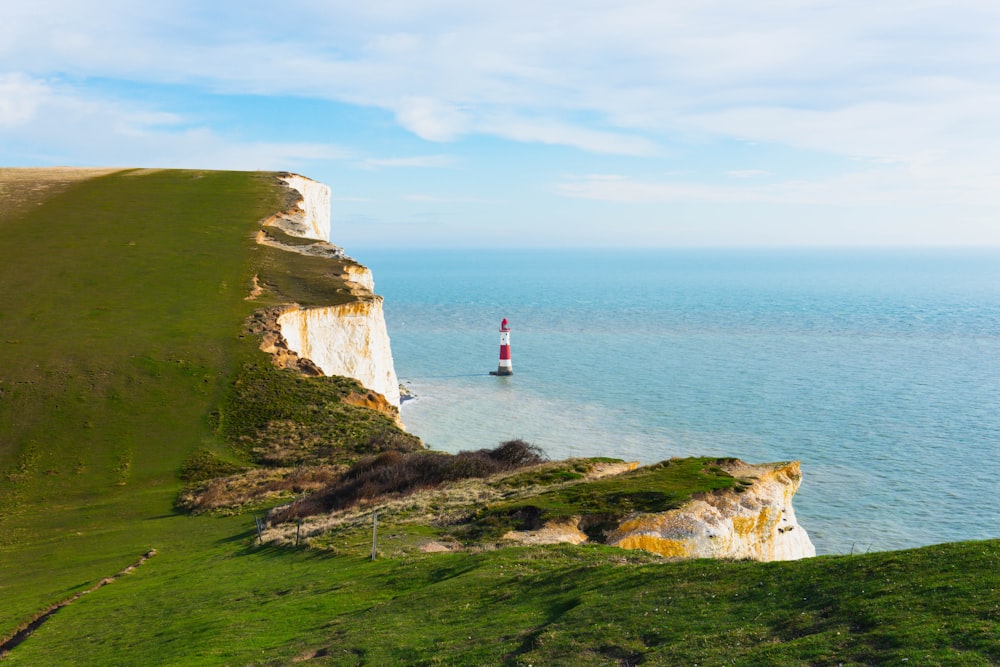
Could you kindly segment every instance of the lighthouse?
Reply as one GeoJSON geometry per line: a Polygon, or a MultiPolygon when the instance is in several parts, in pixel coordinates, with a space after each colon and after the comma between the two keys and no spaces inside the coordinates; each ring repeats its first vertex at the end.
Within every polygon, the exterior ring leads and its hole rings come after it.
{"type": "Polygon", "coordinates": [[[496,372],[491,374],[498,376],[507,376],[512,375],[512,371],[510,351],[510,330],[508,325],[508,321],[505,317],[501,322],[500,331],[500,351],[498,368],[496,372]]]}

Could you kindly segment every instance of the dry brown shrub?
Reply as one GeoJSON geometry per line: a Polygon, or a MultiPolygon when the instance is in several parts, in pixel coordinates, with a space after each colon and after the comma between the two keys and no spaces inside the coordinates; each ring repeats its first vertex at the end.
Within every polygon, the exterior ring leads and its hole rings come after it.
{"type": "Polygon", "coordinates": [[[178,500],[178,506],[194,513],[226,509],[233,509],[249,505],[255,505],[269,499],[292,496],[316,491],[330,484],[345,470],[346,466],[327,466],[257,469],[191,486],[183,491],[178,500]]]}
{"type": "Polygon", "coordinates": [[[536,464],[545,460],[540,448],[520,440],[512,440],[503,443],[496,448],[462,452],[452,455],[436,452],[409,452],[389,451],[363,459],[332,483],[308,497],[272,511],[270,521],[274,524],[392,497],[410,494],[420,490],[436,488],[445,483],[474,478],[482,478],[536,464]]]}

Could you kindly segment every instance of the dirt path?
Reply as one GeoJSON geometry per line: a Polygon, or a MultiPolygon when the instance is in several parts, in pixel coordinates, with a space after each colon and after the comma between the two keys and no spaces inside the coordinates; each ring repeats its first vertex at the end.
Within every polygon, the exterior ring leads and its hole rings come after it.
{"type": "Polygon", "coordinates": [[[58,611],[83,595],[95,591],[108,584],[112,583],[122,576],[131,572],[143,564],[157,552],[154,548],[145,553],[134,563],[128,566],[112,576],[103,579],[89,589],[79,592],[39,613],[29,621],[22,623],[12,635],[0,642],[0,660],[29,637],[32,633],[58,611]]]}

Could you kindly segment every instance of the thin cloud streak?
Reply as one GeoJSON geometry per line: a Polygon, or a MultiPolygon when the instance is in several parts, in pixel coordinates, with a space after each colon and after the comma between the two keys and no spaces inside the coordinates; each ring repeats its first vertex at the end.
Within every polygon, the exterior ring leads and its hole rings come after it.
{"type": "Polygon", "coordinates": [[[911,174],[890,170],[871,170],[851,173],[822,180],[787,180],[775,183],[748,185],[712,184],[678,180],[664,181],[639,181],[624,176],[592,175],[567,179],[554,185],[553,191],[562,197],[630,204],[706,203],[736,203],[828,206],[889,205],[903,201],[909,205],[942,206],[1000,206],[1000,193],[988,179],[981,183],[958,181],[944,183],[937,180],[926,182],[911,178],[911,174]]]}
{"type": "Polygon", "coordinates": [[[441,196],[418,193],[414,194],[403,195],[403,200],[416,203],[447,204],[493,204],[502,203],[496,200],[491,200],[471,197],[441,196]]]}
{"type": "Polygon", "coordinates": [[[398,157],[382,158],[365,158],[361,163],[364,168],[372,169],[385,168],[446,168],[455,164],[456,160],[455,156],[445,155],[426,155],[424,156],[398,157]]]}

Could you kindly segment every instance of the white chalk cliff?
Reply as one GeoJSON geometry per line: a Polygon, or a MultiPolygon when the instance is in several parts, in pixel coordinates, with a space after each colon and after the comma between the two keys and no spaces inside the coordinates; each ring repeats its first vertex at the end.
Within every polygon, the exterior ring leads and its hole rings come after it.
{"type": "Polygon", "coordinates": [[[302,198],[297,206],[298,211],[286,212],[284,218],[288,222],[281,227],[291,235],[306,238],[329,242],[331,241],[331,194],[328,186],[299,175],[290,174],[281,178],[289,187],[299,192],[302,198]]]}
{"type": "Polygon", "coordinates": [[[394,368],[382,307],[381,298],[334,306],[289,309],[277,318],[281,333],[290,349],[296,351],[300,357],[308,358],[326,375],[339,375],[355,378],[366,387],[383,395],[390,404],[398,406],[400,401],[398,381],[394,368]]]}
{"type": "MultiPolygon", "coordinates": [[[[801,481],[800,462],[754,465],[734,460],[720,465],[725,471],[748,484],[735,489],[728,489],[697,496],[679,508],[661,513],[641,514],[628,517],[604,537],[603,543],[627,549],[641,549],[670,557],[693,558],[749,559],[761,561],[792,560],[815,556],[815,549],[806,532],[797,522],[791,500],[801,481]]],[[[589,517],[576,517],[568,521],[550,522],[538,530],[508,532],[505,539],[527,544],[580,543],[589,539],[581,529],[589,517]]]]}
{"type": "MultiPolygon", "coordinates": [[[[325,375],[336,375],[354,378],[369,389],[379,393],[393,406],[398,406],[400,401],[399,388],[383,313],[381,297],[374,294],[374,282],[370,270],[358,264],[347,263],[343,268],[347,285],[356,299],[348,303],[336,305],[302,307],[294,303],[282,307],[277,323],[284,348],[309,361],[325,375]]],[[[265,221],[264,225],[277,227],[289,235],[317,241],[310,245],[284,245],[262,233],[258,235],[258,243],[301,254],[334,258],[346,258],[342,250],[330,243],[330,191],[327,186],[298,175],[288,175],[281,178],[302,196],[295,209],[280,213],[265,221]]],[[[266,341],[265,345],[272,345],[274,341],[266,341]]]]}
{"type": "Polygon", "coordinates": [[[730,490],[703,495],[672,511],[634,517],[624,522],[608,536],[606,543],[624,548],[638,548],[668,556],[699,558],[751,559],[761,561],[792,560],[815,556],[815,549],[806,532],[797,522],[792,504],[792,497],[800,485],[801,475],[799,462],[753,465],[737,461],[722,467],[735,477],[753,482],[741,492],[730,490]]]}

